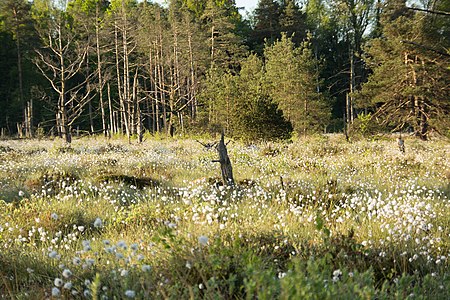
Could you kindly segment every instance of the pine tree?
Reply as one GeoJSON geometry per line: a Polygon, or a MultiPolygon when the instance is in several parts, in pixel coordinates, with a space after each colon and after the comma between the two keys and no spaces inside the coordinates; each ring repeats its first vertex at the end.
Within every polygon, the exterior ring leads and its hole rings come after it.
{"type": "Polygon", "coordinates": [[[319,71],[319,62],[315,59],[309,40],[305,41],[300,47],[296,48],[291,38],[288,37],[283,33],[281,39],[272,45],[266,45],[264,55],[266,62],[266,87],[270,95],[279,106],[288,120],[293,124],[295,130],[299,133],[303,133],[320,130],[327,125],[330,117],[330,108],[326,104],[325,99],[318,88],[320,86],[319,71]]]}
{"type": "Polygon", "coordinates": [[[289,36],[291,36],[294,43],[298,46],[306,37],[307,28],[306,23],[306,15],[302,12],[300,7],[297,4],[295,0],[287,0],[283,2],[281,7],[281,11],[279,23],[281,32],[285,32],[289,36]]]}
{"type": "Polygon", "coordinates": [[[236,85],[236,79],[230,72],[214,66],[208,70],[202,86],[202,90],[200,96],[202,106],[204,107],[200,117],[200,122],[206,127],[208,127],[217,133],[223,130],[230,132],[232,128],[232,114],[236,111],[235,104],[235,100],[238,99],[238,91],[236,85]]]}
{"type": "Polygon", "coordinates": [[[30,85],[25,83],[32,81],[31,78],[24,78],[31,76],[29,71],[27,75],[27,63],[29,64],[30,57],[25,54],[31,49],[31,45],[35,38],[31,16],[31,4],[24,0],[3,0],[0,4],[0,18],[4,26],[4,31],[10,33],[15,43],[15,59],[16,63],[17,77],[10,81],[10,88],[12,92],[10,96],[12,98],[8,106],[17,114],[21,114],[24,116],[23,121],[26,136],[31,137],[33,124],[32,120],[33,112],[33,103],[29,93],[30,85]],[[14,107],[18,107],[17,111],[14,107]]]}
{"type": "Polygon", "coordinates": [[[226,1],[222,2],[214,0],[207,0],[206,6],[202,16],[204,27],[209,34],[208,43],[210,50],[210,60],[211,64],[226,69],[236,71],[239,65],[239,61],[246,55],[246,50],[243,44],[243,39],[237,33],[237,24],[240,20],[240,16],[234,3],[234,1],[226,1]]]}
{"type": "MultiPolygon", "coordinates": [[[[441,25],[436,26],[436,16],[421,12],[413,12],[407,9],[404,1],[393,1],[385,7],[382,19],[382,37],[373,40],[367,50],[367,61],[372,68],[373,74],[369,77],[369,81],[364,85],[359,100],[361,106],[371,108],[374,112],[374,120],[394,130],[411,128],[421,140],[427,140],[431,129],[443,133],[448,130],[450,122],[449,116],[450,108],[449,97],[450,71],[448,67],[448,56],[443,50],[449,47],[448,40],[440,38],[441,25]]],[[[440,18],[440,22],[447,24],[450,20],[440,18]]]]}
{"type": "Polygon", "coordinates": [[[262,54],[266,41],[270,44],[274,43],[280,36],[280,7],[279,3],[275,0],[259,0],[253,16],[254,20],[254,29],[250,37],[252,48],[257,54],[262,54]]]}
{"type": "Polygon", "coordinates": [[[232,130],[233,136],[251,141],[258,140],[270,140],[287,139],[291,137],[292,129],[291,123],[284,118],[283,113],[264,88],[264,70],[262,62],[256,55],[251,55],[242,62],[240,73],[237,79],[237,85],[239,93],[236,103],[236,108],[233,114],[233,123],[232,130]]]}

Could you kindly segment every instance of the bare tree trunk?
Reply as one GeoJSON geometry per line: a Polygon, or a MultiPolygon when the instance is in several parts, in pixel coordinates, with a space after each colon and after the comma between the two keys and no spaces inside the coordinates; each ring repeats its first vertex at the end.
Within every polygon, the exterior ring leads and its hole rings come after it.
{"type": "Polygon", "coordinates": [[[137,118],[137,131],[138,143],[142,143],[143,141],[143,129],[142,122],[143,124],[142,115],[138,105],[137,118]]]}
{"type": "Polygon", "coordinates": [[[305,96],[304,105],[304,115],[305,125],[303,131],[304,131],[304,135],[305,137],[307,133],[308,115],[308,100],[305,96]]]}
{"type": "Polygon", "coordinates": [[[229,158],[226,146],[224,140],[224,132],[222,132],[221,137],[221,139],[217,147],[217,148],[219,155],[219,162],[221,166],[221,170],[222,178],[224,185],[233,186],[235,185],[234,181],[231,162],[229,158]]]}
{"type": "Polygon", "coordinates": [[[135,73],[133,80],[132,93],[131,114],[132,134],[138,133],[138,126],[140,110],[139,108],[138,91],[138,68],[136,68],[135,73]]]}
{"type": "Polygon", "coordinates": [[[161,100],[160,98],[162,109],[162,113],[163,129],[166,135],[170,132],[168,131],[167,116],[167,108],[166,97],[164,89],[164,73],[165,75],[164,66],[163,45],[162,30],[160,30],[159,37],[159,52],[160,56],[159,61],[159,86],[160,94],[161,100]]]}
{"type": "Polygon", "coordinates": [[[108,107],[109,105],[109,115],[110,121],[109,119],[110,126],[110,132],[111,130],[114,135],[116,133],[116,129],[114,125],[114,122],[113,109],[111,97],[110,90],[110,85],[108,81],[107,85],[108,107]]]}
{"type": "Polygon", "coordinates": [[[60,95],[59,110],[61,114],[61,120],[60,118],[61,123],[62,135],[63,139],[68,143],[71,143],[71,135],[68,124],[69,121],[67,116],[67,112],[66,93],[67,93],[66,88],[66,80],[65,76],[66,74],[64,57],[63,52],[62,38],[61,29],[61,25],[58,25],[58,54],[60,61],[61,72],[60,73],[60,95]]]}
{"type": "Polygon", "coordinates": [[[123,59],[123,101],[122,105],[124,122],[127,138],[129,143],[131,143],[131,114],[130,101],[131,103],[130,95],[129,68],[128,45],[127,28],[128,24],[127,23],[127,19],[124,5],[124,1],[122,1],[122,18],[123,24],[122,37],[123,59]]]}
{"type": "Polygon", "coordinates": [[[353,94],[355,90],[356,81],[355,80],[355,71],[354,56],[354,52],[352,49],[350,52],[350,82],[348,99],[349,105],[349,123],[353,125],[354,117],[353,107],[354,103],[353,94]]]}
{"type": "Polygon", "coordinates": [[[153,75],[154,87],[153,85],[154,93],[154,99],[153,97],[154,105],[153,112],[154,112],[153,117],[154,123],[154,127],[152,128],[155,128],[156,132],[160,132],[159,110],[159,103],[158,105],[159,99],[159,94],[160,92],[158,88],[159,82],[159,75],[158,56],[158,52],[156,44],[155,47],[155,58],[154,60],[155,62],[153,66],[153,75]]]}
{"type": "Polygon", "coordinates": [[[89,130],[91,134],[95,132],[94,127],[93,114],[92,110],[92,106],[91,102],[89,102],[88,107],[89,122],[90,126],[90,130],[89,130]]]}
{"type": "Polygon", "coordinates": [[[350,98],[348,92],[346,95],[346,99],[345,114],[346,132],[348,133],[350,128],[351,122],[351,116],[350,118],[351,112],[351,103],[350,98]]]}
{"type": "Polygon", "coordinates": [[[27,102],[25,111],[25,115],[26,133],[26,137],[28,138],[32,138],[33,136],[33,100],[31,100],[27,102]]]}
{"type": "Polygon", "coordinates": [[[18,123],[16,123],[17,130],[18,134],[18,138],[23,138],[23,131],[22,124],[18,123]]]}
{"type": "Polygon", "coordinates": [[[190,102],[191,110],[191,116],[194,121],[196,119],[197,111],[196,112],[197,107],[195,90],[196,86],[194,63],[193,55],[192,40],[191,42],[192,36],[190,32],[188,34],[189,60],[190,70],[190,80],[188,88],[189,94],[188,101],[190,102]]]}
{"type": "Polygon", "coordinates": [[[99,2],[96,2],[96,23],[95,27],[96,33],[96,44],[97,62],[98,84],[98,89],[101,112],[102,124],[103,133],[106,138],[107,135],[107,131],[106,118],[104,105],[103,100],[103,82],[101,66],[102,64],[100,50],[99,31],[100,27],[99,20],[99,2]]]}
{"type": "MultiPolygon", "coordinates": [[[[117,88],[119,99],[119,109],[120,113],[122,111],[124,106],[123,102],[124,102],[123,98],[120,75],[119,53],[118,30],[118,26],[116,21],[114,24],[115,44],[115,48],[116,68],[116,72],[117,88]]],[[[118,127],[122,128],[122,127],[121,123],[119,126],[119,122],[116,122],[117,129],[117,133],[119,132],[118,127]]]]}
{"type": "MultiPolygon", "coordinates": [[[[24,102],[23,81],[22,55],[21,50],[21,33],[19,29],[18,11],[17,11],[15,7],[13,12],[16,25],[15,28],[16,40],[17,62],[18,73],[19,93],[19,99],[21,107],[24,108],[25,103],[24,102]]],[[[29,128],[26,128],[26,136],[28,136],[28,132],[29,128]]],[[[26,114],[25,119],[27,118],[28,114],[26,114]]]]}
{"type": "Polygon", "coordinates": [[[214,41],[215,43],[214,33],[214,29],[215,29],[213,25],[211,28],[211,64],[213,64],[214,60],[215,48],[214,41]]]}
{"type": "Polygon", "coordinates": [[[26,105],[23,112],[24,120],[23,125],[25,132],[25,137],[27,138],[29,137],[29,133],[28,116],[28,105],[26,105]]]}
{"type": "Polygon", "coordinates": [[[55,119],[56,135],[60,138],[62,137],[61,120],[60,122],[61,117],[60,116],[59,106],[58,104],[58,109],[56,115],[55,114],[55,119]]]}

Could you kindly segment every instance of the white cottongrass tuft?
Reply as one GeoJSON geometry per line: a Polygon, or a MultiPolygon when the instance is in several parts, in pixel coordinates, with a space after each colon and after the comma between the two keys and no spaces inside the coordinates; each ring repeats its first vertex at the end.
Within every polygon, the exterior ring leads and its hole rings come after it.
{"type": "Polygon", "coordinates": [[[63,277],[68,278],[72,276],[72,272],[68,269],[64,269],[62,273],[63,277]]]}
{"type": "Polygon", "coordinates": [[[73,286],[72,282],[68,281],[70,282],[66,282],[63,287],[65,289],[71,289],[73,286]]]}
{"type": "Polygon", "coordinates": [[[117,243],[117,247],[121,248],[125,250],[127,249],[127,245],[125,241],[122,240],[117,243]]]}
{"type": "Polygon", "coordinates": [[[54,281],[54,285],[57,287],[61,287],[63,284],[63,280],[59,278],[55,278],[54,281]]]}
{"type": "Polygon", "coordinates": [[[342,271],[339,269],[338,269],[333,272],[333,276],[332,281],[335,282],[336,282],[340,280],[340,276],[342,275],[342,271]]]}
{"type": "Polygon", "coordinates": [[[51,217],[53,220],[57,220],[59,216],[54,212],[52,214],[51,212],[51,217]]]}
{"type": "Polygon", "coordinates": [[[82,261],[81,260],[79,257],[74,257],[72,261],[74,265],[80,265],[82,261]]]}
{"type": "Polygon", "coordinates": [[[103,223],[101,219],[97,217],[95,221],[94,222],[94,227],[97,228],[101,228],[103,225],[103,223]]]}
{"type": "Polygon", "coordinates": [[[141,268],[143,272],[149,272],[151,270],[151,266],[144,264],[141,268]]]}
{"type": "Polygon", "coordinates": [[[52,296],[55,297],[59,297],[61,294],[60,289],[56,287],[53,287],[52,290],[52,296]]]}
{"type": "Polygon", "coordinates": [[[85,252],[90,251],[92,249],[90,245],[90,241],[86,240],[85,240],[83,241],[82,242],[83,248],[85,252]]]}
{"type": "Polygon", "coordinates": [[[201,235],[198,239],[198,242],[202,245],[207,245],[208,243],[208,239],[209,241],[208,237],[202,235],[202,237],[201,235]]]}
{"type": "Polygon", "coordinates": [[[125,292],[125,296],[129,298],[135,298],[136,294],[135,291],[131,290],[126,290],[125,292]]]}
{"type": "Polygon", "coordinates": [[[53,251],[50,252],[48,256],[51,258],[57,258],[58,254],[57,252],[53,250],[53,251]]]}

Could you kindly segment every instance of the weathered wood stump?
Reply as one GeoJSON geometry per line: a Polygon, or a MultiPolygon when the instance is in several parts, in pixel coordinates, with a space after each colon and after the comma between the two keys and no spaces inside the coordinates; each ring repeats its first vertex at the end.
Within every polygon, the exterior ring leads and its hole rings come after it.
{"type": "Polygon", "coordinates": [[[401,153],[402,152],[404,155],[405,151],[405,143],[403,139],[402,138],[401,133],[397,141],[398,142],[398,146],[401,153]]]}
{"type": "Polygon", "coordinates": [[[224,141],[224,133],[222,132],[220,141],[218,145],[217,144],[217,148],[219,155],[219,160],[218,160],[214,162],[219,162],[221,167],[222,178],[224,185],[233,186],[234,186],[234,182],[231,162],[229,158],[225,142],[224,141]]]}

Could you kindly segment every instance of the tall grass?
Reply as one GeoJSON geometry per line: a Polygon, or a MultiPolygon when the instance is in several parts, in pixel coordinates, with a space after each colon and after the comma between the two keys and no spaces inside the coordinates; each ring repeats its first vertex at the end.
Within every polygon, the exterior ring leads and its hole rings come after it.
{"type": "Polygon", "coordinates": [[[125,298],[216,299],[405,299],[450,299],[450,274],[448,270],[450,255],[450,185],[448,174],[450,167],[450,144],[445,141],[422,142],[406,139],[406,155],[398,150],[394,139],[348,143],[341,137],[332,135],[301,138],[290,144],[275,143],[246,145],[234,141],[228,145],[237,183],[235,187],[222,186],[219,177],[220,171],[215,152],[209,151],[193,140],[149,139],[142,144],[128,144],[120,139],[106,140],[96,138],[77,140],[69,147],[58,141],[0,141],[0,298],[56,298],[121,299],[125,298]]]}

